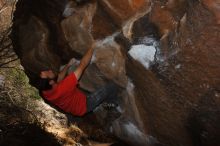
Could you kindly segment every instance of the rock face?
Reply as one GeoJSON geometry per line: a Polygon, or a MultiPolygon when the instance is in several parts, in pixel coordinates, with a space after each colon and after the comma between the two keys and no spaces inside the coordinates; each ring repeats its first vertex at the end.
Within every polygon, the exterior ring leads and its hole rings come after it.
{"type": "Polygon", "coordinates": [[[19,0],[17,4],[14,20],[12,37],[15,50],[19,57],[32,84],[37,87],[38,74],[42,70],[50,68],[58,72],[60,65],[64,64],[72,57],[80,58],[93,40],[96,42],[96,47],[92,62],[81,81],[81,86],[89,91],[93,91],[106,83],[107,80],[112,80],[123,88],[119,98],[120,103],[117,110],[121,112],[121,116],[107,127],[108,130],[121,139],[136,145],[144,146],[160,144],[167,146],[175,146],[179,145],[188,146],[215,146],[219,145],[220,128],[219,124],[220,120],[220,36],[220,12],[218,0],[204,0],[200,1],[180,0],[175,1],[171,0],[90,0],[79,2],[64,0],[19,0]]]}
{"type": "Polygon", "coordinates": [[[10,24],[11,16],[13,1],[0,0],[0,26],[1,30],[0,31],[1,33],[7,29],[10,24]]]}

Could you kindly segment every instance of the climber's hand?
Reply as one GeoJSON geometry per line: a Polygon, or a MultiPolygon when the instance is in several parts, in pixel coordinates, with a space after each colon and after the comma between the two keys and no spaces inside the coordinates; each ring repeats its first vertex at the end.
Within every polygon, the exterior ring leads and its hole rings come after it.
{"type": "Polygon", "coordinates": [[[68,62],[68,66],[75,65],[77,66],[79,63],[79,61],[77,59],[73,58],[68,62]]]}

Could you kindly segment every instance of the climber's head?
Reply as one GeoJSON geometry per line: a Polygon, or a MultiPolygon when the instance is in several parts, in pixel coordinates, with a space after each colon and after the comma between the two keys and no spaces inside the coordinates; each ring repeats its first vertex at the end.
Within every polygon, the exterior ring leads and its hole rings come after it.
{"type": "Polygon", "coordinates": [[[55,73],[51,70],[44,70],[46,71],[42,71],[41,70],[40,75],[41,78],[45,78],[54,79],[56,77],[55,73]]]}
{"type": "Polygon", "coordinates": [[[51,70],[47,70],[45,71],[41,71],[40,73],[39,88],[41,91],[49,90],[52,89],[53,85],[56,84],[57,78],[56,74],[51,70]]]}

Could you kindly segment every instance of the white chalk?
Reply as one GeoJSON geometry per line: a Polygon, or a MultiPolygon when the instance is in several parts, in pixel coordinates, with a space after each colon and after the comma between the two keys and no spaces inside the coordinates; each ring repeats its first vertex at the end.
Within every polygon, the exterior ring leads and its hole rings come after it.
{"type": "Polygon", "coordinates": [[[139,44],[141,45],[133,45],[129,51],[130,52],[128,52],[131,57],[139,62],[147,69],[150,67],[150,63],[154,61],[155,57],[156,49],[154,46],[147,46],[143,44],[139,44]]]}

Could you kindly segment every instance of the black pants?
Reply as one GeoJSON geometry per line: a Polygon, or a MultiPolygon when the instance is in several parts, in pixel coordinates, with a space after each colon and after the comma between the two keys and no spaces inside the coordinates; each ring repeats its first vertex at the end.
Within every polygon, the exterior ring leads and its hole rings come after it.
{"type": "Polygon", "coordinates": [[[87,96],[87,113],[92,111],[99,105],[104,101],[107,102],[115,102],[116,99],[117,101],[117,96],[118,90],[119,90],[117,85],[113,83],[110,83],[101,88],[96,91],[95,92],[88,95],[87,96]]]}

